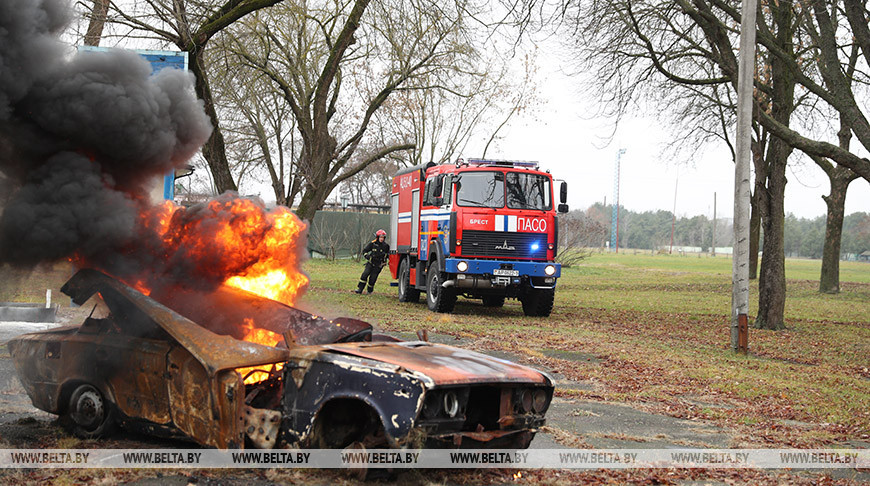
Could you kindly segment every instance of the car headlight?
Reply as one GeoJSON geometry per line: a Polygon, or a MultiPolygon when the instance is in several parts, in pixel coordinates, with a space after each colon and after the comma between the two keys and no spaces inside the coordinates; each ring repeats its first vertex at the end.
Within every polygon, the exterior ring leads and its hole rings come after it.
{"type": "Polygon", "coordinates": [[[547,265],[544,270],[544,273],[548,276],[553,276],[556,272],[556,267],[553,265],[547,265]]]}
{"type": "Polygon", "coordinates": [[[539,389],[534,392],[533,401],[533,408],[536,413],[543,413],[547,409],[548,405],[548,399],[546,391],[542,389],[539,389]]]}
{"type": "Polygon", "coordinates": [[[460,261],[457,265],[457,270],[460,272],[464,272],[468,269],[468,265],[466,261],[460,261]]]}
{"type": "Polygon", "coordinates": [[[459,411],[460,407],[459,400],[455,392],[449,391],[444,394],[443,404],[445,413],[450,417],[453,418],[456,416],[459,411]]]}
{"type": "Polygon", "coordinates": [[[535,400],[532,394],[532,390],[527,389],[522,391],[520,395],[520,409],[524,413],[528,413],[532,411],[532,402],[535,400]]]}
{"type": "Polygon", "coordinates": [[[423,408],[422,413],[425,418],[430,419],[437,417],[441,413],[442,407],[441,408],[442,401],[440,395],[437,393],[428,393],[425,399],[423,408]]]}

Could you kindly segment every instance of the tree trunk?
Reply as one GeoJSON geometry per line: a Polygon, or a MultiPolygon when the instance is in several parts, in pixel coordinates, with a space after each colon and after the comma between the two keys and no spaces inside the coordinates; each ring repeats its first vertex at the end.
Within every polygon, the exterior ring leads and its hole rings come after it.
{"type": "Polygon", "coordinates": [[[786,292],[786,286],[784,266],[784,191],[786,182],[785,171],[787,158],[791,150],[782,140],[772,138],[768,158],[770,167],[767,191],[765,216],[762,221],[764,235],[760,277],[759,282],[759,301],[755,327],[761,329],[777,330],[784,329],[784,311],[786,292]]]}
{"type": "Polygon", "coordinates": [[[94,4],[90,16],[88,27],[84,39],[84,45],[89,46],[99,46],[99,45],[106,20],[109,6],[109,0],[94,0],[94,4]]]}
{"type": "Polygon", "coordinates": [[[750,199],[751,209],[751,213],[749,225],[749,280],[757,279],[758,273],[758,268],[761,219],[759,207],[759,196],[758,198],[759,188],[757,184],[750,199]]]}
{"type": "Polygon", "coordinates": [[[756,132],[758,139],[751,142],[753,164],[755,171],[755,183],[751,194],[750,203],[751,212],[749,226],[749,280],[757,279],[758,273],[759,246],[761,235],[761,221],[763,212],[761,204],[766,204],[766,185],[768,174],[767,164],[764,157],[764,152],[767,145],[768,135],[762,129],[756,132]]]}
{"type": "Polygon", "coordinates": [[[330,169],[337,143],[325,128],[325,121],[319,128],[311,131],[307,136],[303,132],[303,159],[300,164],[306,175],[305,189],[295,212],[300,219],[312,221],[315,214],[323,205],[335,186],[333,179],[330,175],[330,169]]]}
{"type": "Polygon", "coordinates": [[[838,167],[830,178],[831,188],[830,195],[822,196],[827,206],[826,230],[823,251],[819,291],[824,293],[835,294],[839,292],[839,265],[845,201],[848,187],[855,176],[850,170],[838,167]]]}
{"type": "Polygon", "coordinates": [[[213,130],[209,138],[201,150],[209,166],[218,194],[228,191],[238,191],[230,170],[226,155],[224,138],[220,129],[219,120],[215,108],[201,52],[202,46],[197,46],[189,51],[189,65],[196,79],[195,84],[195,91],[199,99],[203,100],[205,112],[212,122],[213,130]]]}
{"type": "MultiPolygon", "coordinates": [[[[763,251],[759,284],[759,303],[755,327],[761,329],[776,330],[785,329],[784,316],[786,293],[784,242],[784,202],[787,162],[793,148],[783,140],[775,136],[771,136],[766,157],[767,169],[766,190],[763,199],[762,226],[764,234],[763,251]]],[[[794,98],[795,84],[794,76],[784,62],[777,57],[772,57],[770,61],[772,85],[771,108],[771,116],[779,123],[788,126],[794,107],[794,98]]],[[[770,5],[776,29],[776,41],[782,49],[793,52],[792,40],[794,31],[792,4],[770,5]]]]}

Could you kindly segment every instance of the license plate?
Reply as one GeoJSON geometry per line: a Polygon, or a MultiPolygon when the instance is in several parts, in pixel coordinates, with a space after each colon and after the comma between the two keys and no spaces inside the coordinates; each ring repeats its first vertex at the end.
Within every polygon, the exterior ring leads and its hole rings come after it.
{"type": "Polygon", "coordinates": [[[519,276],[519,271],[517,270],[499,269],[494,269],[493,271],[493,275],[498,276],[519,276]]]}

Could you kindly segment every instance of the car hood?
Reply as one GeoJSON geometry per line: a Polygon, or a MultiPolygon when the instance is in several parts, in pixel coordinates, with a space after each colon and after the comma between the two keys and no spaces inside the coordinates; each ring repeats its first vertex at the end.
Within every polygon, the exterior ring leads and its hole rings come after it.
{"type": "Polygon", "coordinates": [[[472,351],[450,346],[418,341],[413,342],[393,342],[347,343],[327,345],[322,347],[334,352],[387,363],[424,375],[432,380],[434,386],[480,383],[517,383],[551,385],[551,380],[544,374],[534,369],[505,360],[472,351]]]}
{"type": "Polygon", "coordinates": [[[188,351],[212,374],[224,369],[248,367],[283,362],[290,358],[287,349],[261,345],[214,333],[136,290],[107,275],[92,269],[79,270],[60,290],[70,296],[75,303],[82,306],[94,293],[99,293],[113,314],[131,318],[143,314],[166,332],[188,351]]]}

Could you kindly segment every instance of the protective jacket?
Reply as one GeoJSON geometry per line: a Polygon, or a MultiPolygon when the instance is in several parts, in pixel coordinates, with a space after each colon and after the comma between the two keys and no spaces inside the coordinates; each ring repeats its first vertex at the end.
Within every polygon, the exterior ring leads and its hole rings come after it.
{"type": "Polygon", "coordinates": [[[387,262],[389,255],[389,243],[379,241],[376,239],[366,245],[363,250],[363,255],[366,260],[374,265],[382,266],[387,262]]]}

